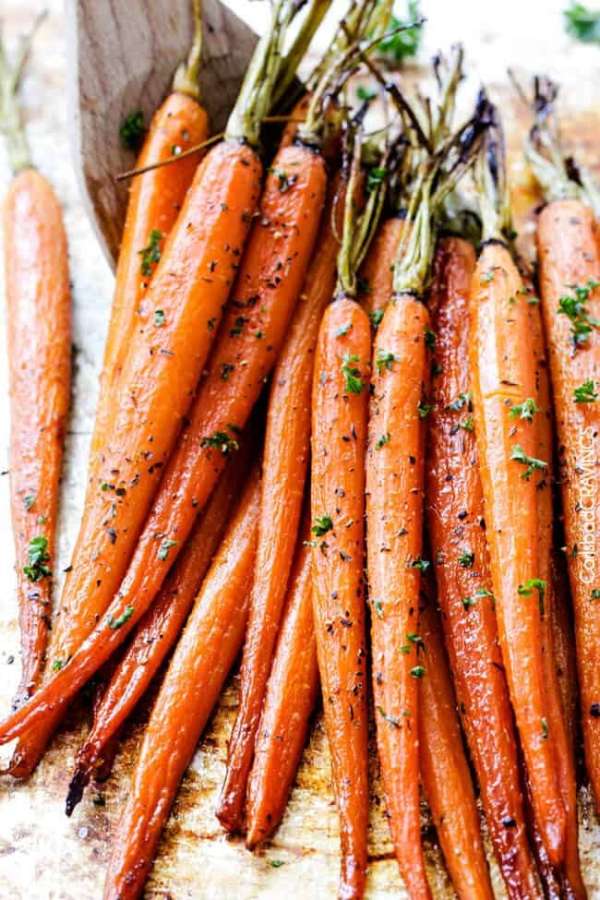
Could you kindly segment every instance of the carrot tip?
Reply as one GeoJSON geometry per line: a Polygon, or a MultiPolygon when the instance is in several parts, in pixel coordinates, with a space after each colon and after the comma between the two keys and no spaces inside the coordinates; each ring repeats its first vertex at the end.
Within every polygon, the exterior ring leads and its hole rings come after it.
{"type": "Polygon", "coordinates": [[[65,803],[65,813],[69,818],[76,807],[82,799],[85,789],[89,782],[90,778],[89,773],[83,769],[77,769],[70,782],[65,803]]]}

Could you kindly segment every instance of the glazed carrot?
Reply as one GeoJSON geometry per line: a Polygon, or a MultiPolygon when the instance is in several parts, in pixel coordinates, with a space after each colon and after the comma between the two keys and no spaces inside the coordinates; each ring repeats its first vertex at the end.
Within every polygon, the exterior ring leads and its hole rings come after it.
{"type": "Polygon", "coordinates": [[[556,549],[552,562],[552,579],[555,591],[555,601],[551,609],[554,655],[561,694],[561,699],[571,745],[575,746],[578,734],[577,703],[577,668],[570,596],[565,561],[561,552],[556,549]]]}
{"type": "MultiPolygon", "coordinates": [[[[587,894],[582,878],[578,850],[578,821],[576,776],[573,743],[567,731],[565,712],[563,707],[554,650],[553,610],[556,600],[556,587],[553,580],[554,571],[552,559],[554,530],[552,480],[552,418],[548,369],[540,311],[537,303],[530,303],[529,307],[530,331],[530,346],[537,365],[536,379],[535,412],[523,410],[521,414],[536,416],[538,431],[538,444],[535,456],[548,462],[546,477],[537,486],[539,524],[538,537],[539,568],[541,583],[538,592],[541,605],[546,694],[548,707],[547,738],[552,744],[566,819],[564,871],[562,875],[563,888],[570,897],[585,898],[587,894]]],[[[522,296],[521,303],[528,299],[522,296]]]]}
{"type": "Polygon", "coordinates": [[[586,762],[597,805],[600,795],[600,611],[596,598],[600,590],[600,564],[596,546],[600,525],[600,496],[595,468],[598,456],[597,399],[600,382],[600,332],[591,322],[600,318],[600,295],[588,287],[600,279],[600,254],[595,237],[595,226],[592,211],[580,201],[558,200],[549,204],[540,214],[537,233],[542,307],[550,353],[550,367],[558,433],[560,477],[570,583],[575,613],[575,630],[586,762]]]}
{"type": "Polygon", "coordinates": [[[297,537],[310,443],[310,403],[315,349],[319,327],[324,308],[331,298],[335,283],[336,257],[339,244],[333,215],[339,220],[343,205],[340,182],[337,178],[332,184],[315,251],[273,378],[268,407],[264,457],[263,490],[253,593],[241,670],[240,704],[229,744],[227,771],[218,810],[228,808],[226,821],[219,814],[228,830],[241,828],[247,780],[252,762],[255,739],[282,611],[297,537]]]}
{"type": "Polygon", "coordinates": [[[0,83],[4,99],[0,122],[5,137],[13,177],[3,204],[5,281],[10,407],[10,472],[11,514],[15,545],[17,585],[22,662],[21,680],[14,703],[18,706],[37,689],[43,672],[51,613],[52,589],[64,433],[70,400],[71,317],[67,243],[60,205],[48,181],[32,165],[17,100],[21,73],[30,44],[30,36],[13,68],[9,64],[4,48],[0,45],[0,83]]]}
{"type": "MultiPolygon", "coordinates": [[[[143,609],[131,620],[134,586],[118,595],[115,604],[121,611],[106,610],[122,583],[158,486],[158,482],[188,410],[225,304],[239,267],[243,247],[257,206],[262,168],[256,149],[261,119],[270,101],[270,91],[281,57],[281,42],[292,11],[283,0],[273,9],[274,32],[260,43],[227,128],[226,139],[211,149],[199,167],[146,294],[145,313],[129,344],[114,402],[114,423],[90,486],[70,572],[66,582],[52,642],[52,663],[61,669],[47,687],[58,698],[75,652],[96,628],[100,657],[97,668],[110,654],[115,637],[118,645],[150,604],[175,557],[174,540],[183,544],[199,509],[192,494],[184,501],[189,520],[186,534],[166,531],[159,542],[153,530],[149,549],[152,562],[144,564],[147,576],[154,572],[156,584],[143,609]],[[107,630],[112,638],[103,646],[107,630]],[[109,627],[119,621],[122,628],[109,627]]],[[[38,759],[64,708],[64,702],[45,713],[16,752],[21,764],[13,766],[13,773],[30,770],[38,759]]],[[[201,455],[211,475],[205,501],[221,467],[211,465],[220,452],[209,448],[201,455]]],[[[72,669],[66,680],[72,692],[77,691],[72,669]]],[[[271,237],[277,226],[269,224],[271,237]]],[[[232,416],[224,425],[235,422],[232,416]]]]}
{"type": "MultiPolygon", "coordinates": [[[[303,542],[298,549],[290,582],[289,595],[270,675],[256,740],[254,759],[248,785],[246,845],[251,848],[270,836],[281,820],[306,741],[310,718],[316,702],[319,684],[312,602],[312,558],[309,546],[303,542]]],[[[310,539],[310,529],[306,528],[305,535],[310,539]]]]}
{"type": "Polygon", "coordinates": [[[422,775],[425,791],[446,863],[453,885],[460,900],[490,900],[494,897],[481,835],[479,817],[469,767],[464,753],[461,730],[456,711],[456,702],[441,632],[440,623],[432,604],[430,600],[420,609],[420,659],[426,672],[419,683],[419,713],[418,720],[422,775]]]}
{"type": "MultiPolygon", "coordinates": [[[[135,178],[131,185],[123,234],[118,260],[113,301],[105,347],[95,425],[89,460],[94,461],[104,445],[112,416],[113,393],[152,274],[164,248],[165,240],[175,222],[195,173],[200,158],[200,154],[184,157],[174,164],[153,169],[135,178]]],[[[187,62],[177,69],[171,92],[153,116],[141,151],[136,161],[136,169],[152,166],[205,141],[209,136],[207,115],[199,100],[198,72],[200,65],[202,38],[200,0],[194,0],[195,37],[187,62]]]]}
{"type": "Polygon", "coordinates": [[[476,258],[471,244],[455,237],[441,241],[436,256],[430,302],[432,313],[432,338],[435,342],[431,398],[433,408],[428,419],[427,520],[446,643],[467,740],[480,787],[482,803],[492,841],[509,897],[539,896],[534,862],[529,849],[519,770],[516,736],[498,639],[484,523],[483,501],[469,390],[468,356],[469,338],[468,303],[470,284],[476,258]]]}
{"type": "Polygon", "coordinates": [[[246,461],[239,454],[227,467],[198,521],[185,547],[163,586],[155,602],[140,621],[125,652],[117,664],[95,709],[92,729],[78,754],[75,772],[71,781],[67,802],[67,815],[72,813],[90,779],[104,764],[105,750],[147,689],[156,673],[179,636],[195,597],[222,537],[233,502],[237,495],[247,468],[246,461]]]}
{"type": "Polygon", "coordinates": [[[183,776],[243,640],[255,554],[260,488],[258,472],[255,468],[199,593],[154,705],[134,772],[129,798],[114,839],[104,893],[104,900],[132,900],[140,896],[151,867],[159,838],[183,776]]]}
{"type": "MultiPolygon", "coordinates": [[[[253,227],[217,344],[212,354],[208,371],[190,412],[189,421],[168,464],[153,505],[118,593],[93,632],[46,689],[46,698],[55,708],[54,715],[119,645],[153,601],[224,466],[227,455],[238,448],[236,436],[244,426],[257,399],[281,346],[292,309],[300,292],[319,225],[319,211],[324,201],[325,171],[322,159],[305,145],[295,145],[278,154],[269,172],[261,200],[260,213],[253,227]]],[[[41,722],[48,716],[43,697],[30,711],[34,719],[41,722]]],[[[288,6],[275,8],[278,35],[288,6]]],[[[171,245],[171,238],[149,290],[153,291],[171,245]]],[[[200,169],[207,171],[215,150],[204,159],[200,169]]],[[[106,602],[106,575],[98,592],[106,602]]],[[[23,732],[33,724],[22,719],[17,727],[23,732]]],[[[254,153],[249,147],[244,151],[236,144],[236,152],[254,153]]],[[[112,587],[117,575],[113,566],[110,582],[112,587]]],[[[275,53],[277,41],[273,39],[271,51],[275,53]]]]}
{"type": "Polygon", "coordinates": [[[501,170],[496,159],[481,155],[480,190],[485,216],[484,243],[472,280],[470,300],[470,371],[474,408],[474,417],[484,501],[486,529],[500,640],[508,685],[529,778],[536,821],[551,863],[559,866],[565,855],[565,816],[552,744],[547,740],[548,702],[546,695],[542,646],[543,630],[536,586],[541,579],[538,540],[540,524],[537,500],[538,484],[544,478],[548,462],[535,456],[539,441],[537,420],[520,417],[520,407],[536,395],[536,359],[528,347],[529,318],[523,282],[502,236],[503,212],[496,212],[495,195],[505,196],[495,185],[494,175],[501,170]]]}
{"type": "Polygon", "coordinates": [[[370,354],[370,329],[367,315],[353,299],[342,297],[329,306],[324,315],[319,334],[313,380],[312,425],[311,516],[315,547],[312,552],[313,609],[327,733],[332,759],[334,785],[340,820],[342,867],[339,897],[356,898],[363,894],[367,860],[367,822],[368,814],[366,668],[364,591],[362,579],[363,559],[364,470],[366,434],[368,361],[370,354]]]}
{"type": "Polygon", "coordinates": [[[394,216],[385,220],[381,225],[363,264],[360,275],[361,303],[375,323],[380,318],[392,294],[393,270],[393,264],[403,232],[404,222],[401,218],[394,216]]]}
{"type": "Polygon", "coordinates": [[[377,742],[394,846],[401,872],[411,898],[429,897],[420,833],[418,721],[418,679],[422,673],[417,657],[417,648],[420,572],[427,564],[421,561],[424,433],[423,413],[429,361],[424,337],[429,329],[429,313],[419,298],[405,294],[389,303],[375,335],[367,469],[367,545],[369,594],[372,611],[371,622],[373,685],[376,712],[377,742]]]}

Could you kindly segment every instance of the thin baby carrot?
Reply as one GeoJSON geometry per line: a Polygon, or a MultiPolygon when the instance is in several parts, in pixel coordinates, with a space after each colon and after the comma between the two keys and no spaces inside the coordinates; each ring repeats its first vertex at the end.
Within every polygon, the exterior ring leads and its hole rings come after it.
{"type": "Polygon", "coordinates": [[[553,555],[552,566],[552,579],[555,591],[555,601],[551,609],[554,655],[561,694],[561,700],[571,744],[574,748],[577,740],[579,724],[577,716],[577,667],[571,605],[568,579],[566,571],[566,563],[560,550],[556,549],[553,555]]]}
{"type": "Polygon", "coordinates": [[[17,585],[22,663],[21,679],[14,704],[22,703],[37,689],[43,673],[51,615],[52,589],[63,443],[70,398],[71,316],[67,243],[60,205],[48,181],[33,167],[21,119],[17,98],[22,70],[32,35],[25,43],[12,69],[0,44],[0,85],[4,99],[0,121],[5,137],[13,177],[3,204],[5,280],[10,409],[10,476],[11,514],[15,544],[17,585]]]}
{"type": "MultiPolygon", "coordinates": [[[[251,848],[270,837],[281,820],[306,740],[310,718],[316,702],[319,683],[312,603],[312,554],[306,542],[302,542],[298,549],[290,581],[289,595],[266,692],[264,705],[257,733],[253,764],[248,784],[246,845],[251,848]]],[[[305,536],[310,539],[310,528],[305,528],[305,536]]]]}
{"type": "Polygon", "coordinates": [[[450,672],[444,648],[439,619],[430,598],[420,610],[420,626],[419,657],[425,671],[419,682],[419,727],[421,770],[425,792],[452,883],[460,900],[493,900],[493,892],[482,840],[478,811],[468,763],[465,755],[450,672]]]}
{"type": "Polygon", "coordinates": [[[538,482],[545,477],[548,462],[535,456],[539,442],[537,422],[520,416],[517,409],[536,393],[536,361],[533,353],[526,350],[530,326],[523,282],[502,235],[505,221],[504,192],[493,177],[503,169],[494,153],[496,145],[488,141],[479,168],[480,197],[484,214],[484,242],[472,280],[470,300],[470,322],[471,330],[470,367],[475,426],[484,499],[486,530],[501,647],[508,685],[529,778],[536,821],[551,863],[559,866],[565,855],[565,814],[552,745],[547,741],[548,703],[546,694],[542,645],[543,629],[535,582],[540,580],[538,538],[540,524],[537,500],[538,482]]]}
{"type": "MultiPolygon", "coordinates": [[[[95,461],[105,442],[107,429],[111,426],[113,394],[150,280],[163,251],[166,238],[175,222],[193,178],[200,158],[199,154],[184,157],[175,164],[157,168],[136,177],[131,185],[124,228],[118,259],[112,308],[106,340],[90,460],[95,461]]],[[[190,147],[203,143],[209,136],[208,116],[201,105],[198,80],[202,43],[202,26],[199,0],[194,0],[195,35],[187,61],[177,69],[171,92],[153,116],[135,167],[143,168],[178,155],[190,147]]]]}
{"type": "MultiPolygon", "coordinates": [[[[306,145],[294,145],[278,155],[269,172],[261,201],[260,215],[255,221],[217,344],[212,354],[209,369],[191,409],[187,425],[163,475],[161,485],[118,593],[89,638],[45,689],[56,715],[87,678],[102,665],[152,603],[225,464],[227,455],[238,448],[237,436],[246,422],[273,365],[301,287],[317,233],[325,189],[324,161],[306,145]]],[[[275,54],[283,24],[291,12],[286,3],[275,8],[275,37],[265,47],[275,54]]],[[[49,717],[42,698],[30,714],[39,722],[49,717]]],[[[201,169],[206,170],[215,150],[204,159],[201,169]]],[[[26,730],[33,724],[20,719],[19,730],[26,730]]],[[[152,292],[164,261],[164,256],[153,279],[152,292]]],[[[113,568],[111,583],[117,578],[113,568]]]]}
{"type": "Polygon", "coordinates": [[[393,216],[386,219],[380,226],[360,272],[360,300],[372,320],[376,324],[381,320],[384,310],[388,303],[393,291],[393,266],[399,244],[403,234],[404,220],[397,216],[393,216]]]}
{"type": "Polygon", "coordinates": [[[525,896],[539,896],[535,865],[529,849],[512,711],[500,652],[484,523],[483,498],[478,465],[467,364],[469,343],[468,301],[470,284],[475,264],[475,252],[469,243],[457,237],[441,241],[436,255],[430,301],[432,312],[433,372],[431,382],[431,401],[433,408],[428,418],[427,521],[446,643],[470,753],[479,783],[483,807],[492,841],[509,896],[515,900],[525,896]]]}
{"type": "Polygon", "coordinates": [[[129,797],[113,842],[104,893],[105,900],[131,900],[140,896],[151,867],[159,839],[182,778],[243,641],[255,553],[260,491],[258,469],[254,470],[217,554],[206,577],[170,664],[151,714],[133,776],[129,797]]]}
{"type": "Polygon", "coordinates": [[[104,766],[105,754],[121,726],[134,709],[177,639],[225,529],[230,509],[237,495],[247,469],[243,448],[236,458],[231,460],[198,520],[186,546],[165,582],[155,602],[140,621],[125,652],[116,666],[94,710],[93,727],[78,754],[75,771],[70,784],[66,807],[69,816],[79,801],[91,776],[104,766]]]}

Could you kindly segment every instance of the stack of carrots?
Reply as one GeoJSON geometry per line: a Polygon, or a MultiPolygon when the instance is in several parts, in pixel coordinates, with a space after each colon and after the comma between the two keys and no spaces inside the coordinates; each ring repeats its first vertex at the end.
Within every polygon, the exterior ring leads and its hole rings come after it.
{"type": "Polygon", "coordinates": [[[105,887],[106,900],[140,897],[177,790],[240,651],[240,699],[216,813],[226,833],[243,834],[249,850],[269,840],[283,816],[321,693],[340,826],[342,899],[363,896],[368,871],[369,719],[374,720],[390,833],[402,880],[411,899],[432,897],[421,835],[421,794],[427,801],[456,895],[474,900],[494,897],[480,825],[479,798],[491,843],[509,898],[586,897],[578,854],[576,670],[587,776],[600,803],[600,491],[598,462],[600,374],[600,205],[589,174],[562,155],[553,118],[554,85],[537,79],[527,154],[546,201],[538,220],[538,283],[515,251],[500,117],[482,91],[470,118],[458,128],[452,119],[464,61],[460,48],[434,62],[440,97],[412,103],[381,75],[371,55],[391,29],[388,0],[354,0],[300,98],[291,96],[295,71],[330,3],[274,0],[270,30],[259,42],[222,140],[213,140],[201,99],[201,15],[197,0],[191,52],[148,130],[136,167],[119,259],[80,529],[48,642],[62,441],[69,394],[69,301],[66,245],[56,198],[30,161],[15,101],[24,56],[12,71],[0,53],[5,102],[1,111],[15,177],[4,208],[11,385],[11,477],[24,674],[12,714],[0,722],[0,744],[19,739],[7,772],[19,779],[33,772],[72,700],[98,675],[91,729],[77,757],[65,805],[70,816],[91,780],[108,776],[121,730],[153,682],[160,681],[114,841],[105,887]],[[386,129],[366,133],[371,95],[355,110],[348,103],[347,82],[361,68],[373,75],[389,112],[386,129]],[[466,181],[478,213],[461,216],[466,181]],[[272,123],[286,121],[275,147],[272,123]],[[173,158],[172,145],[194,152],[173,158]]]}

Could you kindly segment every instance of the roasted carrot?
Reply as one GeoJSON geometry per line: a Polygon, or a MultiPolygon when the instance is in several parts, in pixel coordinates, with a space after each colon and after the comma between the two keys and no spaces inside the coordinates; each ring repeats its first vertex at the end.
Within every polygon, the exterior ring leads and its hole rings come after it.
{"type": "Polygon", "coordinates": [[[370,330],[368,317],[355,300],[343,296],[329,306],[324,315],[319,334],[313,382],[312,427],[311,516],[314,545],[312,553],[313,608],[326,726],[332,760],[334,785],[340,818],[342,868],[339,896],[345,898],[362,897],[367,865],[367,823],[368,813],[366,667],[363,568],[364,469],[367,416],[367,391],[370,349],[370,330]]]}
{"type": "MultiPolygon", "coordinates": [[[[53,635],[51,660],[58,671],[49,693],[57,692],[76,651],[95,628],[100,648],[109,629],[119,644],[136,620],[130,620],[133,596],[125,598],[120,612],[106,611],[122,582],[158,486],[158,482],[188,410],[225,304],[238,271],[246,237],[257,208],[262,167],[257,151],[261,118],[270,104],[270,91],[281,60],[281,42],[293,9],[283,0],[274,7],[272,34],[261,41],[228,124],[225,140],[211,149],[202,162],[167,242],[145,298],[145,313],[129,344],[115,397],[111,438],[104,448],[88,496],[53,635]],[[121,622],[120,630],[107,625],[121,622]]],[[[12,773],[29,771],[37,761],[65,706],[61,704],[45,714],[18,749],[12,773]]],[[[189,496],[185,502],[190,519],[187,533],[151,535],[151,563],[144,567],[158,576],[154,597],[175,556],[173,541],[184,542],[198,511],[189,496]]],[[[212,479],[205,500],[220,469],[210,464],[220,451],[207,449],[212,479]]],[[[102,651],[106,660],[111,652],[108,644],[102,651]]]]}
{"type": "Polygon", "coordinates": [[[490,900],[494,897],[481,835],[479,817],[469,768],[464,750],[460,726],[456,711],[456,701],[442,637],[439,619],[429,598],[420,609],[420,626],[419,657],[426,672],[419,682],[419,714],[418,719],[421,771],[425,791],[446,863],[453,885],[460,900],[490,900]]]}
{"type": "Polygon", "coordinates": [[[247,466],[241,450],[239,455],[230,462],[194,528],[187,544],[164,584],[155,602],[140,621],[125,652],[115,668],[94,710],[94,719],[91,731],[78,754],[75,772],[71,781],[66,807],[69,816],[79,801],[90,778],[104,763],[105,750],[147,689],[156,673],[179,636],[195,597],[222,537],[231,507],[239,491],[247,466]]]}
{"type": "MultiPolygon", "coordinates": [[[[553,550],[554,529],[552,480],[553,470],[553,429],[548,368],[541,316],[537,302],[529,303],[530,337],[530,348],[536,359],[536,380],[535,411],[522,410],[525,415],[536,416],[538,431],[538,444],[535,456],[548,462],[546,477],[539,482],[537,495],[539,520],[538,545],[540,582],[538,590],[542,619],[542,634],[545,672],[545,685],[548,709],[547,738],[552,744],[566,819],[564,872],[562,873],[563,889],[571,897],[584,899],[587,895],[581,873],[578,850],[578,821],[576,776],[573,743],[568,734],[556,664],[554,646],[553,609],[556,602],[556,587],[554,583],[553,550]]],[[[526,296],[521,298],[521,303],[527,300],[526,296]]]]}
{"type": "Polygon", "coordinates": [[[396,215],[388,218],[381,224],[361,269],[360,278],[361,302],[375,324],[380,320],[392,294],[393,270],[393,264],[403,232],[404,221],[396,215]]]}
{"type": "Polygon", "coordinates": [[[15,700],[16,706],[28,698],[39,686],[44,666],[51,613],[52,589],[64,433],[70,400],[71,314],[67,243],[60,204],[48,180],[33,167],[17,100],[22,71],[32,38],[28,38],[12,68],[0,43],[0,85],[3,97],[0,126],[5,135],[9,161],[13,175],[3,206],[6,312],[9,371],[10,420],[10,474],[11,514],[15,544],[17,586],[22,662],[21,680],[15,700]]]}
{"type": "Polygon", "coordinates": [[[600,528],[600,497],[595,467],[598,456],[597,399],[600,382],[600,333],[594,323],[600,316],[600,294],[591,288],[600,278],[600,255],[595,237],[595,224],[592,211],[581,202],[574,200],[557,200],[546,206],[539,216],[537,233],[542,307],[550,353],[550,365],[558,435],[560,476],[570,582],[575,612],[575,627],[586,763],[597,803],[600,796],[600,628],[600,609],[595,601],[600,594],[600,564],[595,544],[600,528]]]}
{"type": "Polygon", "coordinates": [[[159,838],[185,771],[241,646],[245,628],[255,553],[260,491],[259,472],[255,469],[199,593],[154,705],[134,773],[129,797],[113,842],[104,894],[105,900],[132,900],[141,894],[152,864],[159,838]]]}
{"type": "MultiPolygon", "coordinates": [[[[281,820],[306,740],[310,718],[316,702],[319,684],[312,602],[312,554],[306,542],[302,542],[298,549],[290,581],[289,595],[270,675],[256,740],[254,759],[248,785],[246,845],[251,848],[271,835],[281,820]]],[[[305,537],[310,539],[310,528],[306,528],[305,537]]]]}
{"type": "MultiPolygon", "coordinates": [[[[200,159],[200,154],[185,156],[172,165],[155,168],[136,177],[131,186],[122,240],[119,252],[112,309],[106,340],[90,459],[93,464],[104,445],[112,417],[113,394],[122,366],[152,274],[164,249],[165,241],[176,220],[200,159]]],[[[199,0],[194,0],[195,35],[188,59],[176,72],[171,92],[153,116],[141,151],[136,161],[136,168],[144,168],[171,158],[198,144],[202,144],[209,136],[207,113],[201,105],[198,80],[202,42],[202,26],[199,0]]]]}
{"type": "Polygon", "coordinates": [[[479,473],[467,365],[469,341],[468,300],[471,279],[475,265],[475,252],[469,243],[456,237],[441,241],[436,255],[430,300],[434,359],[431,393],[432,410],[428,418],[427,521],[446,643],[469,749],[480,786],[483,807],[495,851],[509,896],[514,899],[539,895],[534,863],[528,844],[513,718],[498,640],[484,522],[483,498],[479,473]]]}
{"type": "Polygon", "coordinates": [[[484,242],[472,280],[470,299],[470,375],[473,394],[475,428],[484,501],[486,529],[499,634],[508,685],[529,778],[536,821],[551,863],[560,866],[565,854],[565,815],[552,743],[547,740],[548,702],[546,695],[542,641],[543,635],[538,586],[541,578],[538,542],[540,523],[537,499],[538,483],[544,478],[548,462],[535,456],[539,441],[537,418],[521,417],[521,410],[536,393],[536,359],[527,345],[530,322],[523,281],[502,235],[509,216],[505,210],[503,185],[496,182],[495,175],[502,177],[502,167],[494,153],[497,143],[487,140],[479,165],[479,192],[484,212],[484,242]]]}
{"type": "Polygon", "coordinates": [[[554,655],[561,694],[561,700],[571,744],[574,749],[577,743],[579,724],[577,714],[577,669],[575,645],[569,587],[564,556],[557,548],[553,554],[552,569],[552,579],[555,591],[554,603],[551,609],[554,655]]]}
{"type": "MultiPolygon", "coordinates": [[[[166,468],[160,486],[118,593],[91,635],[45,690],[57,711],[109,657],[153,601],[224,466],[227,455],[238,448],[237,435],[244,426],[273,365],[301,287],[317,233],[325,188],[325,165],[316,152],[303,145],[293,146],[280,153],[269,171],[261,201],[259,217],[255,220],[233,293],[205,379],[191,409],[188,423],[166,468]]],[[[275,6],[276,36],[265,45],[268,58],[278,51],[281,30],[291,11],[286,3],[275,6]]],[[[150,290],[154,290],[173,239],[169,240],[150,290]]],[[[43,698],[31,713],[35,719],[45,719],[43,698]]],[[[110,573],[111,588],[124,568],[115,564],[110,573]]],[[[237,143],[234,151],[253,155],[254,151],[237,143]]],[[[206,172],[214,155],[212,150],[200,167],[206,172]]],[[[98,590],[107,601],[106,578],[98,590]]],[[[26,731],[31,724],[21,721],[17,728],[26,731]]],[[[243,89],[239,103],[242,111],[245,94],[243,89]]],[[[228,168],[226,183],[234,183],[228,168]]]]}

